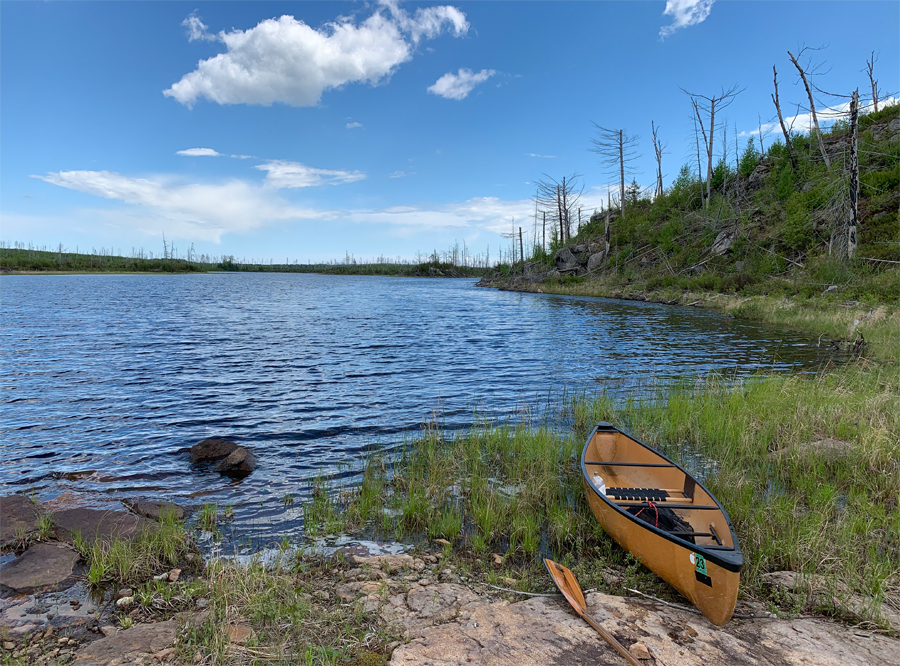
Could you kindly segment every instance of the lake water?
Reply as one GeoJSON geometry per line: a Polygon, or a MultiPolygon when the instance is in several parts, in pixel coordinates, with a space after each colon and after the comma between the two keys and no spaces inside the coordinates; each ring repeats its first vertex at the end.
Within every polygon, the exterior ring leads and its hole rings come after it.
{"type": "Polygon", "coordinates": [[[234,507],[238,521],[253,539],[267,541],[299,530],[299,505],[285,511],[281,499],[289,492],[302,501],[312,477],[358,463],[367,447],[394,448],[437,412],[446,428],[465,428],[479,414],[505,418],[526,407],[538,410],[562,390],[608,389],[622,396],[647,383],[720,371],[739,375],[763,369],[816,369],[823,361],[814,339],[698,309],[609,300],[503,292],[475,287],[475,281],[284,274],[7,276],[0,278],[0,455],[0,493],[32,491],[47,500],[67,490],[100,498],[164,498],[194,506],[210,501],[234,507]],[[190,467],[189,446],[212,435],[231,439],[256,451],[259,469],[241,482],[190,467]]]}

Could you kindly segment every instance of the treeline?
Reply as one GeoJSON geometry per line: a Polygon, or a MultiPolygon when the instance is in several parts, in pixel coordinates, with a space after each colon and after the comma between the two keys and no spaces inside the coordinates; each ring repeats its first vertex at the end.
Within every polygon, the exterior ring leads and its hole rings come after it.
{"type": "Polygon", "coordinates": [[[17,242],[11,247],[0,247],[0,270],[10,272],[142,273],[191,273],[217,271],[242,272],[315,273],[342,275],[373,275],[419,277],[480,277],[490,272],[486,265],[475,265],[471,257],[466,258],[469,265],[453,263],[452,249],[443,255],[436,250],[419,262],[397,260],[391,261],[382,257],[373,262],[360,261],[348,256],[344,260],[325,263],[282,263],[245,261],[230,255],[212,258],[207,256],[191,254],[190,258],[177,256],[169,250],[160,257],[150,257],[142,249],[129,256],[113,254],[104,249],[90,253],[70,252],[60,246],[57,250],[36,249],[17,242]]]}

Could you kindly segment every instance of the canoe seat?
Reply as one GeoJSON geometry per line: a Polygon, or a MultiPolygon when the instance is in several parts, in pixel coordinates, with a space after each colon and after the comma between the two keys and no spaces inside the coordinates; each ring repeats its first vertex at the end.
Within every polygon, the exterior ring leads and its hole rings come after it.
{"type": "Polygon", "coordinates": [[[665,490],[660,489],[638,488],[606,488],[606,495],[612,499],[644,502],[647,501],[655,501],[657,502],[664,501],[671,495],[665,490]]]}

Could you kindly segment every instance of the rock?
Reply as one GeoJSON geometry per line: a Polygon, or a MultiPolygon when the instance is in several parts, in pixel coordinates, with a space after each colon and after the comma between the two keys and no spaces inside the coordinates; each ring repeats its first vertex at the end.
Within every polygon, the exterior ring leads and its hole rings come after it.
{"type": "Polygon", "coordinates": [[[387,590],[388,586],[380,581],[363,581],[361,582],[352,582],[339,585],[335,588],[335,594],[346,602],[351,602],[362,596],[369,596],[374,594],[378,594],[381,590],[387,590]]]}
{"type": "Polygon", "coordinates": [[[4,641],[2,645],[4,650],[11,651],[15,649],[15,644],[12,642],[8,641],[4,641]]]}
{"type": "Polygon", "coordinates": [[[900,612],[893,609],[887,604],[878,604],[872,599],[853,592],[840,580],[829,580],[824,576],[815,574],[805,575],[789,571],[780,571],[763,574],[762,579],[772,586],[802,596],[800,600],[810,607],[831,606],[862,621],[870,621],[874,619],[888,624],[894,632],[900,631],[900,612]]]}
{"type": "Polygon", "coordinates": [[[160,521],[161,516],[166,518],[170,517],[180,521],[184,518],[185,512],[183,508],[172,502],[163,501],[161,502],[136,502],[128,506],[134,513],[156,521],[160,521]]]}
{"type": "Polygon", "coordinates": [[[20,538],[38,532],[39,510],[25,495],[9,495],[0,497],[0,548],[7,548],[20,538]]]}
{"type": "Polygon", "coordinates": [[[594,271],[602,267],[605,262],[606,258],[606,250],[594,253],[590,256],[587,263],[587,270],[589,273],[594,271]]]}
{"type": "Polygon", "coordinates": [[[128,597],[123,597],[116,600],[115,605],[120,608],[126,608],[134,603],[134,596],[126,596],[128,597]]]}
{"type": "Polygon", "coordinates": [[[255,470],[256,464],[256,460],[253,453],[243,447],[238,447],[224,459],[219,462],[214,466],[213,471],[233,476],[246,476],[255,470]]]}
{"type": "Polygon", "coordinates": [[[104,625],[99,628],[100,633],[105,637],[111,636],[118,632],[118,630],[115,626],[109,625],[104,625]]]}
{"type": "Polygon", "coordinates": [[[177,582],[179,578],[182,570],[177,568],[168,572],[167,578],[170,583],[177,582]]]}
{"type": "Polygon", "coordinates": [[[508,577],[502,577],[501,580],[504,584],[512,588],[513,587],[518,583],[515,579],[508,577]]]}
{"type": "Polygon", "coordinates": [[[159,623],[135,625],[130,629],[119,631],[110,636],[98,640],[82,648],[77,654],[73,666],[117,666],[121,664],[150,663],[153,655],[169,647],[174,643],[178,629],[178,622],[173,619],[159,623]]]}
{"type": "Polygon", "coordinates": [[[0,569],[0,591],[21,594],[31,594],[48,591],[57,591],[71,587],[74,583],[73,573],[75,565],[79,559],[79,554],[72,549],[57,543],[39,543],[32,546],[19,557],[0,569]]]}
{"type": "MultiPolygon", "coordinates": [[[[656,666],[741,666],[755,664],[778,666],[813,664],[820,666],[896,666],[900,641],[880,635],[855,635],[856,629],[820,619],[776,620],[736,620],[720,628],[686,611],[641,600],[592,593],[587,596],[588,612],[625,646],[640,642],[652,653],[650,662],[656,666]]],[[[624,660],[561,600],[552,598],[535,598],[515,603],[477,601],[463,607],[452,621],[438,626],[424,626],[406,634],[412,640],[395,648],[390,662],[391,666],[470,666],[474,664],[491,664],[495,666],[543,666],[547,664],[623,664],[624,660]]]]}
{"type": "Polygon", "coordinates": [[[396,571],[402,569],[412,569],[421,570],[424,566],[424,562],[406,554],[385,554],[387,555],[369,556],[350,555],[349,560],[352,564],[360,566],[366,565],[374,568],[378,568],[387,571],[396,571]]]}
{"type": "Polygon", "coordinates": [[[838,439],[826,438],[818,441],[790,445],[769,453],[769,457],[774,460],[789,458],[813,457],[824,460],[836,460],[851,453],[855,448],[854,444],[838,439]]]}
{"type": "Polygon", "coordinates": [[[555,259],[555,269],[558,271],[568,271],[576,269],[579,264],[578,258],[576,257],[568,247],[563,247],[556,252],[555,259]]]}
{"type": "Polygon", "coordinates": [[[241,624],[239,625],[231,625],[227,627],[227,634],[231,643],[241,644],[242,645],[247,643],[254,635],[253,629],[247,625],[241,624]]]}
{"type": "Polygon", "coordinates": [[[772,167],[767,163],[761,161],[750,175],[748,181],[749,190],[756,190],[762,187],[768,178],[772,167]]]}
{"type": "Polygon", "coordinates": [[[167,648],[153,654],[154,658],[159,661],[167,661],[176,654],[175,648],[167,648]]]}
{"type": "Polygon", "coordinates": [[[442,538],[432,540],[437,544],[443,546],[450,546],[451,542],[447,540],[442,538]]]}
{"type": "Polygon", "coordinates": [[[737,237],[737,233],[736,230],[728,229],[720,232],[716,237],[710,250],[712,256],[716,256],[721,255],[730,250],[737,237]]]}
{"type": "Polygon", "coordinates": [[[502,566],[504,559],[502,555],[495,553],[493,555],[492,553],[493,563],[498,566],[502,566]]]}
{"type": "Polygon", "coordinates": [[[423,627],[448,621],[457,617],[459,613],[471,605],[479,602],[480,598],[466,587],[451,583],[440,583],[426,587],[416,586],[405,593],[397,594],[389,598],[381,614],[382,620],[407,636],[423,627]]]}
{"type": "Polygon", "coordinates": [[[201,441],[190,448],[190,459],[192,464],[219,460],[225,458],[238,448],[237,444],[227,440],[216,438],[212,438],[201,441]]]}
{"type": "Polygon", "coordinates": [[[637,642],[630,646],[629,651],[636,659],[643,660],[649,660],[651,656],[647,647],[643,642],[637,642]]]}
{"type": "Polygon", "coordinates": [[[838,291],[839,287],[835,285],[829,285],[822,293],[823,296],[838,291]]]}
{"type": "Polygon", "coordinates": [[[118,591],[116,595],[116,599],[120,599],[125,597],[129,597],[133,596],[133,591],[129,588],[123,588],[118,591]]]}
{"type": "Polygon", "coordinates": [[[74,508],[52,514],[52,519],[61,539],[70,543],[74,543],[75,535],[79,533],[86,543],[92,544],[98,540],[109,541],[114,538],[131,539],[135,537],[144,529],[153,529],[153,523],[145,518],[121,511],[111,511],[82,508],[74,508]]]}

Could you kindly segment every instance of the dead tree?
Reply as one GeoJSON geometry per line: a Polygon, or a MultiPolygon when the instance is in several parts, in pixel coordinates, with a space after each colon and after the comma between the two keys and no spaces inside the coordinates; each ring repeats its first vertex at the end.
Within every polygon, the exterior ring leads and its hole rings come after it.
{"type": "Polygon", "coordinates": [[[850,177],[848,234],[847,239],[847,259],[853,258],[857,245],[858,208],[859,182],[858,143],[858,120],[859,100],[858,89],[853,92],[850,107],[850,133],[851,141],[849,161],[850,177]]]}
{"type": "Polygon", "coordinates": [[[705,199],[707,203],[711,195],[711,182],[713,170],[715,126],[715,118],[716,112],[727,108],[744,89],[738,90],[736,85],[727,90],[722,90],[719,95],[707,96],[692,93],[682,88],[682,92],[689,96],[701,129],[707,156],[707,167],[705,199]],[[706,113],[709,118],[709,132],[707,132],[702,119],[706,113]]]}
{"type": "Polygon", "coordinates": [[[537,191],[535,195],[538,208],[544,212],[550,211],[551,218],[555,216],[560,240],[563,244],[569,239],[572,219],[578,208],[583,191],[580,174],[574,173],[558,181],[545,174],[543,178],[537,182],[537,191]]]}
{"type": "Polygon", "coordinates": [[[663,193],[663,175],[661,167],[661,160],[665,150],[666,145],[661,142],[658,137],[658,128],[656,128],[653,121],[651,121],[652,137],[655,157],[657,164],[657,170],[656,189],[655,196],[661,196],[663,193]]]}
{"type": "Polygon", "coordinates": [[[802,67],[798,61],[798,58],[803,56],[804,52],[808,50],[818,50],[823,47],[815,48],[804,46],[798,53],[797,58],[788,50],[788,54],[791,60],[798,71],[807,93],[810,107],[811,116],[820,151],[827,169],[830,169],[831,163],[825,148],[817,117],[814,99],[811,86],[808,79],[817,73],[818,65],[813,66],[808,64],[806,68],[802,67]]]}
{"type": "Polygon", "coordinates": [[[779,98],[776,67],[773,64],[773,71],[774,93],[771,97],[776,109],[779,121],[784,137],[792,167],[796,172],[797,168],[797,163],[793,148],[789,131],[785,124],[784,118],[781,110],[779,98]]]}
{"type": "Polygon", "coordinates": [[[872,92],[872,103],[874,112],[878,111],[879,94],[877,86],[878,81],[874,77],[874,65],[878,58],[873,50],[870,57],[866,62],[867,67],[866,70],[870,81],[872,92]]]}
{"type": "Polygon", "coordinates": [[[619,182],[621,215],[625,217],[625,188],[626,176],[634,176],[635,172],[632,165],[640,156],[636,152],[639,139],[639,135],[630,135],[623,129],[608,129],[593,123],[598,135],[590,141],[593,146],[589,149],[601,156],[600,162],[608,176],[618,176],[619,182]]]}

